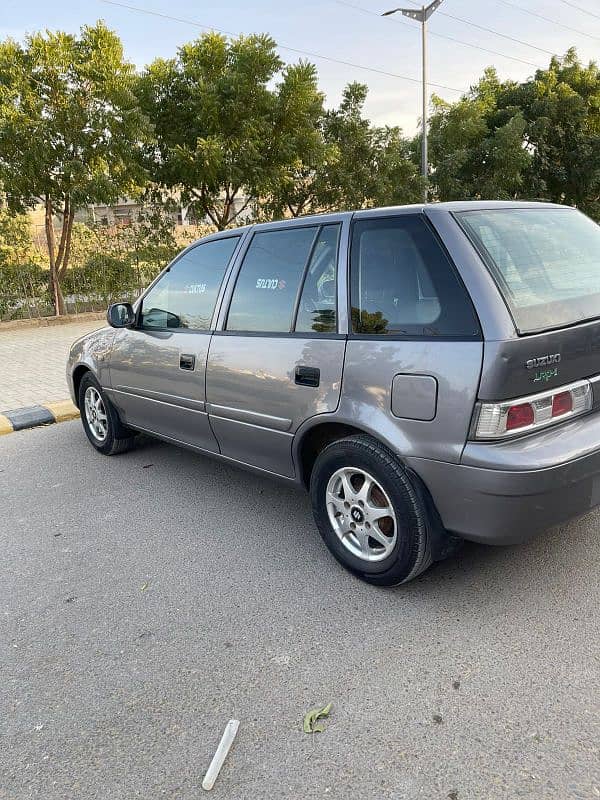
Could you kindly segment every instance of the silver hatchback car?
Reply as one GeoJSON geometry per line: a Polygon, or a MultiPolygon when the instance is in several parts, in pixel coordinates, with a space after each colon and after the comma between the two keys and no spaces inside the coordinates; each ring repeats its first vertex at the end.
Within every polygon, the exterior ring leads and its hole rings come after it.
{"type": "Polygon", "coordinates": [[[493,544],[512,544],[587,511],[600,502],[600,227],[574,209],[539,203],[468,202],[378,209],[307,217],[225,231],[195,242],[170,263],[133,306],[123,302],[109,307],[108,326],[74,343],[67,366],[68,381],[90,443],[106,455],[125,451],[141,431],[309,489],[317,527],[330,551],[346,568],[372,584],[391,585],[411,580],[463,539],[493,544]]]}

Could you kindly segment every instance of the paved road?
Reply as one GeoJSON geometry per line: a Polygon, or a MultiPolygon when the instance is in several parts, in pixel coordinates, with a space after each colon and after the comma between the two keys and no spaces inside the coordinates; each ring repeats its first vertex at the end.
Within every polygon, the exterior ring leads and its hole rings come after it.
{"type": "Polygon", "coordinates": [[[106,323],[101,320],[89,320],[50,326],[14,329],[0,331],[0,412],[41,403],[64,400],[69,397],[65,374],[65,366],[69,350],[73,341],[87,333],[101,327],[106,323]]]}
{"type": "Polygon", "coordinates": [[[489,549],[473,545],[408,586],[391,591],[369,587],[344,572],[327,553],[313,529],[306,497],[171,446],[149,444],[130,454],[109,459],[96,454],[85,441],[77,421],[7,436],[0,440],[0,544],[3,555],[0,588],[0,798],[8,800],[122,800],[199,799],[202,777],[229,717],[242,720],[238,737],[213,793],[216,800],[302,798],[467,800],[596,798],[600,796],[599,514],[595,514],[519,549],[489,549]],[[325,733],[311,737],[300,731],[303,712],[331,700],[335,705],[325,733]]]}

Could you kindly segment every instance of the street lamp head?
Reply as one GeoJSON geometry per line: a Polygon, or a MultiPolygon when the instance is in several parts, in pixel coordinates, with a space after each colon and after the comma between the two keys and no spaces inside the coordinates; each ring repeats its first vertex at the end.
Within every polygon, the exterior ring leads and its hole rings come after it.
{"type": "Polygon", "coordinates": [[[437,8],[442,4],[443,0],[433,0],[428,6],[424,6],[420,9],[395,8],[382,13],[381,16],[388,16],[400,12],[405,16],[409,17],[422,22],[427,21],[437,8]]]}

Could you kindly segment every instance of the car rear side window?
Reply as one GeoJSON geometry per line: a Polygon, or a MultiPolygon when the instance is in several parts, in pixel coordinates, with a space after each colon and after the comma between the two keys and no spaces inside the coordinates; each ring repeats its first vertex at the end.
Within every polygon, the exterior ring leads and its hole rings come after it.
{"type": "Polygon", "coordinates": [[[529,333],[573,324],[600,316],[600,226],[576,210],[568,208],[505,208],[501,209],[468,211],[457,214],[457,218],[478,251],[493,277],[511,312],[519,333],[529,333]]]}
{"type": "Polygon", "coordinates": [[[312,248],[310,260],[306,271],[296,319],[295,330],[299,332],[315,332],[324,333],[337,331],[337,290],[336,273],[340,224],[322,226],[312,248]]]}
{"type": "Polygon", "coordinates": [[[471,301],[445,252],[421,214],[359,220],[354,223],[351,246],[351,312],[353,333],[367,335],[392,335],[412,337],[473,337],[479,335],[479,327],[471,301]]]}
{"type": "Polygon", "coordinates": [[[178,259],[171,266],[143,298],[141,316],[141,328],[157,330],[174,329],[209,330],[218,293],[225,271],[239,240],[239,235],[201,243],[186,252],[178,259]]]}
{"type": "Polygon", "coordinates": [[[253,236],[241,266],[232,297],[228,315],[226,329],[230,331],[251,332],[291,332],[296,301],[307,263],[312,253],[319,226],[306,227],[291,227],[286,229],[259,231],[253,236]]]}

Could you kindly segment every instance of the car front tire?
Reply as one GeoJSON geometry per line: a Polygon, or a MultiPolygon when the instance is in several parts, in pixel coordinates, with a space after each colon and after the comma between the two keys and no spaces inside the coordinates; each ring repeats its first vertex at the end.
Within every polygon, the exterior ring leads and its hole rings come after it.
{"type": "Polygon", "coordinates": [[[78,396],[80,413],[84,430],[89,441],[97,451],[106,455],[113,455],[127,451],[133,446],[135,434],[123,426],[119,419],[116,411],[97,380],[91,372],[87,372],[81,380],[78,396]]]}

